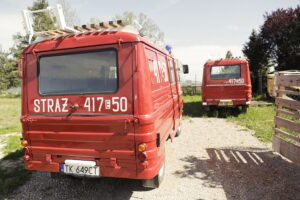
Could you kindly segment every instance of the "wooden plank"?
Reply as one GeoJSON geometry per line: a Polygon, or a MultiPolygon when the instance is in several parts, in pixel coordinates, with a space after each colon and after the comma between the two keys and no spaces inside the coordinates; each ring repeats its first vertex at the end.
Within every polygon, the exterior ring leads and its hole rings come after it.
{"type": "Polygon", "coordinates": [[[99,26],[102,28],[106,29],[110,27],[107,23],[103,22],[99,23],[99,26]]]}
{"type": "Polygon", "coordinates": [[[115,28],[119,27],[117,23],[113,21],[109,21],[109,25],[115,28]]]}
{"type": "Polygon", "coordinates": [[[295,113],[280,109],[277,109],[276,112],[283,114],[285,114],[296,118],[300,118],[300,114],[299,113],[295,113]]]}
{"type": "Polygon", "coordinates": [[[275,116],[275,121],[274,119],[276,126],[277,124],[276,128],[281,127],[283,127],[296,132],[299,133],[300,133],[300,123],[294,122],[290,120],[282,118],[278,116],[275,116]]]}
{"type": "Polygon", "coordinates": [[[70,30],[64,29],[59,29],[62,31],[66,33],[73,33],[75,32],[70,30]]]}
{"type": "Polygon", "coordinates": [[[275,103],[277,106],[281,106],[292,109],[296,110],[300,110],[300,102],[298,101],[287,99],[282,98],[278,97],[277,97],[275,101],[275,103]]]}
{"type": "Polygon", "coordinates": [[[83,31],[85,30],[81,28],[83,27],[78,26],[74,26],[74,29],[79,31],[83,31]]]}
{"type": "Polygon", "coordinates": [[[300,165],[300,147],[294,144],[290,143],[275,135],[273,135],[272,142],[273,150],[279,153],[283,156],[294,162],[295,164],[300,165]]]}
{"type": "Polygon", "coordinates": [[[59,30],[55,30],[54,32],[58,34],[64,34],[66,33],[59,30]]]}
{"type": "Polygon", "coordinates": [[[92,29],[86,25],[82,25],[82,29],[89,31],[93,30],[92,29]]]}
{"type": "Polygon", "coordinates": [[[276,82],[275,84],[277,85],[290,87],[288,86],[300,86],[300,73],[294,74],[289,74],[285,73],[287,74],[280,73],[282,74],[278,73],[280,74],[276,75],[276,82]]]}
{"type": "Polygon", "coordinates": [[[117,24],[122,27],[126,26],[125,25],[123,21],[121,20],[117,20],[117,24]]]}
{"type": "Polygon", "coordinates": [[[289,90],[277,90],[277,93],[285,94],[289,94],[296,95],[300,96],[300,92],[289,90]]]}
{"type": "Polygon", "coordinates": [[[91,24],[91,28],[95,30],[99,30],[101,28],[99,26],[95,24],[91,24]]]}
{"type": "Polygon", "coordinates": [[[300,143],[300,137],[295,136],[288,133],[284,131],[277,128],[274,128],[275,133],[283,135],[295,141],[300,143]]]}

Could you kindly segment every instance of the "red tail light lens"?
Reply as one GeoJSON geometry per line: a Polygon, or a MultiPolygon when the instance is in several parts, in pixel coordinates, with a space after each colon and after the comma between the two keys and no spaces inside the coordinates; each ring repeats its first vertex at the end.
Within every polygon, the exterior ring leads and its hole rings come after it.
{"type": "Polygon", "coordinates": [[[137,155],[137,157],[138,159],[142,161],[145,161],[147,157],[146,153],[144,152],[140,153],[137,155]]]}

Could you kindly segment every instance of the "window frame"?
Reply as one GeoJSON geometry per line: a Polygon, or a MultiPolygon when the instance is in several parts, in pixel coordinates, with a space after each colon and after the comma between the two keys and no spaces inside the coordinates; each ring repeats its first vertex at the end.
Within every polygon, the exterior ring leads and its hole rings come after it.
{"type": "Polygon", "coordinates": [[[235,64],[231,65],[212,65],[210,69],[210,80],[223,80],[234,79],[238,79],[242,77],[242,68],[240,64],[235,64]],[[212,78],[212,71],[213,67],[221,67],[224,66],[222,67],[229,66],[239,66],[239,73],[240,71],[239,76],[238,78],[212,78]]]}
{"type": "Polygon", "coordinates": [[[57,53],[45,54],[38,57],[37,66],[37,91],[39,95],[43,97],[52,96],[71,96],[88,95],[107,94],[115,94],[118,92],[119,88],[119,63],[118,50],[115,48],[107,48],[103,49],[95,49],[91,50],[75,51],[69,52],[57,53]],[[117,82],[117,86],[115,90],[110,92],[105,92],[97,93],[93,92],[81,93],[72,93],[68,94],[64,93],[58,94],[47,94],[41,93],[40,88],[40,59],[44,58],[45,57],[50,57],[67,55],[82,54],[94,52],[103,52],[108,51],[111,50],[115,51],[116,59],[116,70],[117,76],[116,80],[117,82]]]}

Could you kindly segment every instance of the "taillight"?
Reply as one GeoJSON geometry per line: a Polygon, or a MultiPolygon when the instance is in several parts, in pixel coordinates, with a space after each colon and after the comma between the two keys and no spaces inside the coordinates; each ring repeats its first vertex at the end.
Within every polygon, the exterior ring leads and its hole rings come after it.
{"type": "Polygon", "coordinates": [[[22,140],[21,143],[21,145],[25,147],[26,146],[28,145],[28,141],[26,140],[22,140]]]}
{"type": "Polygon", "coordinates": [[[25,147],[23,150],[24,156],[24,160],[26,160],[27,161],[31,159],[31,153],[28,147],[25,147]]]}
{"type": "Polygon", "coordinates": [[[141,152],[140,154],[139,152],[137,156],[138,160],[143,161],[145,161],[147,157],[146,153],[145,152],[141,152]]]}
{"type": "Polygon", "coordinates": [[[144,152],[146,149],[146,144],[145,143],[141,143],[140,145],[139,143],[137,150],[140,152],[144,152]]]}

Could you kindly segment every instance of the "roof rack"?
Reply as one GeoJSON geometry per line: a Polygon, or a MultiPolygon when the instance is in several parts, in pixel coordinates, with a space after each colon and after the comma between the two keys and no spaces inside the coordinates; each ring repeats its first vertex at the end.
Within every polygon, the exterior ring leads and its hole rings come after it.
{"type": "Polygon", "coordinates": [[[29,10],[23,10],[22,12],[25,25],[26,32],[28,33],[29,37],[29,43],[31,43],[32,37],[35,36],[41,37],[46,36],[54,36],[58,34],[64,34],[77,33],[78,31],[72,28],[67,26],[64,16],[62,6],[59,4],[55,5],[57,6],[52,7],[48,7],[45,9],[31,11],[29,10]],[[37,31],[34,30],[33,25],[34,14],[39,13],[44,13],[48,13],[51,18],[53,19],[55,18],[58,26],[57,30],[37,31]]]}
{"type": "Polygon", "coordinates": [[[63,12],[62,5],[58,4],[54,7],[48,7],[45,9],[31,11],[29,10],[23,10],[22,12],[25,25],[26,31],[29,36],[29,43],[31,43],[33,36],[37,36],[36,42],[39,41],[50,39],[62,36],[65,36],[73,34],[78,34],[90,32],[116,31],[129,32],[139,34],[139,30],[143,27],[135,21],[133,25],[125,25],[123,21],[121,20],[105,22],[102,22],[98,24],[94,24],[78,26],[74,26],[73,28],[67,26],[63,12]],[[51,18],[55,18],[59,29],[54,30],[40,31],[35,31],[33,27],[33,19],[35,13],[41,13],[44,12],[48,13],[51,18]]]}

